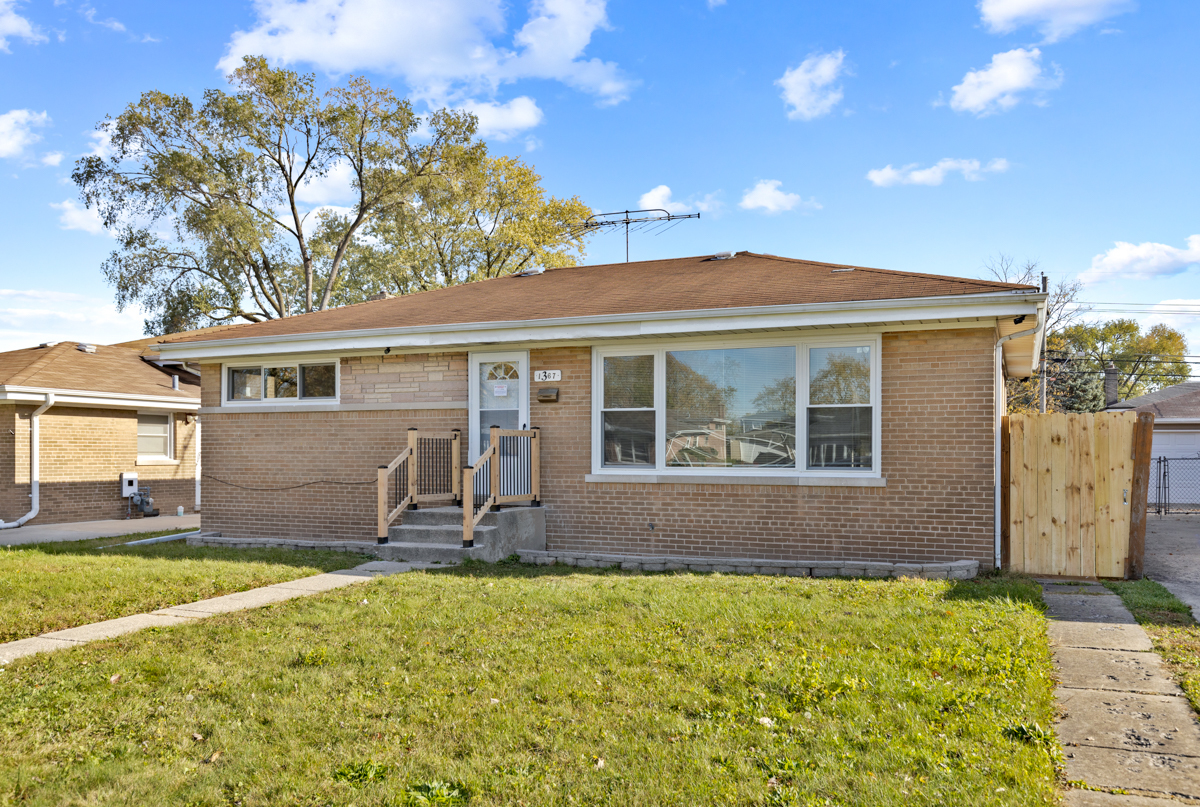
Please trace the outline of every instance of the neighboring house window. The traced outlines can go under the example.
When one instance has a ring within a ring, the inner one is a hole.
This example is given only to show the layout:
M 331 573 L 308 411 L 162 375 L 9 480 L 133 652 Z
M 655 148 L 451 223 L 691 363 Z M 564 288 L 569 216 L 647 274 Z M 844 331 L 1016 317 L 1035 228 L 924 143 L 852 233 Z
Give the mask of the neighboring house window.
M 137 417 L 137 455 L 142 458 L 173 459 L 173 416 L 169 414 L 149 414 L 139 413 Z
M 270 365 L 228 368 L 226 399 L 233 402 L 267 401 L 276 402 L 321 399 L 334 399 L 337 395 L 337 363 L 302 363 L 293 365 Z
M 808 340 L 789 344 L 679 348 L 672 346 L 634 351 L 597 349 L 596 387 L 603 391 L 597 404 L 597 470 L 780 473 L 877 473 L 878 436 L 878 337 L 870 336 L 853 341 Z

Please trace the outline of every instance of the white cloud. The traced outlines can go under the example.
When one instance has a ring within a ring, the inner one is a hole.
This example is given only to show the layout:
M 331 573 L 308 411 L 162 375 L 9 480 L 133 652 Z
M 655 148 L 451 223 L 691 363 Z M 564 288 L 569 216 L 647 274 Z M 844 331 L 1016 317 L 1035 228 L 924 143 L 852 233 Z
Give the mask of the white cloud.
M 0 51 L 11 53 L 8 43 L 9 38 L 20 38 L 30 43 L 35 44 L 48 41 L 46 36 L 41 33 L 28 19 L 19 15 L 16 10 L 18 0 L 0 0 Z
M 113 31 L 122 32 L 126 31 L 126 27 L 115 18 L 97 19 L 97 12 L 95 8 L 89 4 L 85 4 L 80 7 L 80 12 L 90 23 L 108 28 Z
M 707 5 L 710 10 L 715 8 L 726 4 L 726 0 L 707 0 Z
M 967 72 L 961 84 L 954 86 L 950 105 L 954 110 L 970 112 L 981 117 L 1010 109 L 1020 102 L 1022 93 L 1032 90 L 1043 91 L 1057 88 L 1062 82 L 1061 69 L 1052 64 L 1054 76 L 1045 75 L 1041 63 L 1041 51 L 1037 48 L 1018 48 L 1007 52 L 995 54 L 987 68 Z M 1035 103 L 1045 103 L 1040 98 L 1035 97 Z
M 1079 280 L 1086 283 L 1117 279 L 1145 279 L 1179 274 L 1192 266 L 1200 264 L 1200 234 L 1189 236 L 1186 247 L 1181 249 L 1167 244 L 1148 242 L 1137 244 L 1119 241 L 1103 254 L 1093 257 L 1090 267 L 1079 275 Z
M 87 153 L 90 156 L 95 156 L 106 159 L 113 155 L 113 150 L 111 144 L 111 131 L 107 126 L 88 133 L 88 137 L 91 143 Z
M 491 101 L 467 101 L 462 104 L 461 108 L 475 115 L 479 122 L 478 134 L 482 137 L 506 141 L 526 130 L 538 126 L 543 120 L 544 114 L 533 99 L 527 96 L 520 96 L 504 104 Z
M 353 187 L 354 175 L 353 169 L 348 162 L 343 161 L 334 164 L 324 176 L 310 174 L 306 176 L 306 182 L 296 189 L 296 201 L 303 205 L 315 207 L 334 205 L 341 203 L 352 203 L 355 199 L 356 193 Z
M 643 209 L 661 209 L 673 214 L 683 214 L 695 212 L 719 214 L 723 206 L 719 198 L 719 193 L 710 193 L 700 198 L 690 197 L 686 200 L 676 200 L 672 198 L 672 191 L 668 185 L 660 185 L 641 195 L 639 199 L 639 207 Z
M 52 167 L 60 165 L 65 155 L 61 152 L 48 152 L 42 156 L 41 161 L 43 165 Z
M 1025 26 L 1036 26 L 1048 43 L 1058 41 L 1087 26 L 1131 10 L 1134 5 L 1130 0 L 980 0 L 978 7 L 983 21 L 992 33 L 1006 34 Z
M 240 65 L 243 54 L 261 54 L 276 62 L 310 64 L 333 74 L 365 69 L 402 76 L 418 96 L 439 101 L 468 94 L 494 91 L 501 83 L 527 78 L 553 79 L 596 95 L 605 105 L 626 100 L 632 85 L 615 63 L 582 56 L 595 31 L 607 28 L 606 0 L 530 0 L 528 22 L 513 36 L 511 48 L 495 42 L 506 32 L 505 4 L 499 0 L 346 0 L 255 0 L 256 23 L 250 30 L 235 32 L 218 66 L 228 73 Z
M 80 230 L 93 235 L 100 235 L 106 232 L 97 212 L 94 208 L 87 208 L 72 200 L 68 199 L 60 203 L 50 203 L 50 206 L 60 212 L 59 219 L 60 228 L 66 230 Z
M 774 83 L 782 89 L 781 94 L 788 108 L 787 115 L 789 119 L 811 120 L 829 113 L 843 97 L 842 88 L 833 84 L 845 71 L 845 53 L 840 49 L 834 52 L 825 54 L 810 54 L 799 66 L 786 70 L 783 76 Z
M 50 118 L 45 111 L 38 113 L 27 109 L 16 109 L 0 115 L 0 158 L 19 158 L 24 156 L 28 147 L 42 138 L 32 130 L 36 127 L 42 127 L 50 124 Z
M 985 173 L 995 173 L 1007 171 L 1009 165 L 1006 159 L 1000 158 L 994 159 L 985 165 L 974 159 L 958 159 L 946 158 L 927 168 L 920 168 L 915 163 L 896 168 L 889 164 L 883 168 L 868 171 L 866 178 L 878 187 L 888 187 L 902 184 L 936 186 L 942 184 L 947 174 L 959 171 L 967 181 L 983 180 Z
M 781 180 L 761 180 L 753 188 L 746 190 L 738 207 L 749 210 L 760 210 L 769 214 L 774 214 L 795 209 L 808 210 L 818 210 L 823 207 L 813 199 L 806 201 L 798 194 L 781 191 Z
M 144 313 L 134 308 L 119 313 L 110 301 L 79 294 L 39 289 L 14 290 L 0 288 L 0 351 L 32 347 L 44 342 L 72 340 L 108 344 L 139 338 L 142 334 Z

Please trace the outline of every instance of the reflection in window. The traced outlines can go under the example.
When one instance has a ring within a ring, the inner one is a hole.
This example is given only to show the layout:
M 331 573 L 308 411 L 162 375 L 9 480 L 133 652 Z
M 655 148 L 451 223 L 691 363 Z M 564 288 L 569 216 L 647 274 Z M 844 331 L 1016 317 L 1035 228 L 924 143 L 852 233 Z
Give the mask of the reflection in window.
M 297 367 L 274 367 L 266 369 L 264 381 L 264 398 L 297 398 L 298 392 Z
M 301 398 L 333 398 L 336 394 L 336 364 L 322 364 L 320 365 L 305 365 L 300 367 L 301 383 Z
M 795 466 L 795 404 L 796 398 L 795 347 L 785 346 L 760 348 L 674 351 L 666 352 L 666 463 L 667 467 Z
M 815 407 L 808 410 L 808 432 L 809 440 L 808 469 L 868 469 L 872 467 L 872 407 Z
M 603 435 L 603 466 L 656 466 L 656 420 L 654 408 L 654 355 L 604 357 L 603 363 L 603 397 L 601 423 Z
M 871 396 L 871 358 L 869 345 L 809 348 L 809 388 L 807 469 L 869 469 L 873 467 L 872 446 L 873 411 Z
M 230 369 L 229 374 L 229 400 L 258 400 L 261 396 L 261 368 L 250 368 Z

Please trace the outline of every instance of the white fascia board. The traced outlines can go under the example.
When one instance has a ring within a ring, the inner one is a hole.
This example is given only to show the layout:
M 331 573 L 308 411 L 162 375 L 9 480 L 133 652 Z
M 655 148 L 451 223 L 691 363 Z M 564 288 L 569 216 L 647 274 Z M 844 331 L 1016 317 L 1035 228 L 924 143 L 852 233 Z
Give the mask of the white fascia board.
M 166 396 L 152 396 L 72 390 L 10 386 L 0 385 L 0 402 L 25 403 L 43 403 L 47 393 L 53 393 L 55 397 L 54 406 L 71 406 L 97 408 L 130 409 L 160 409 L 166 411 L 197 411 L 200 406 L 200 398 L 177 398 Z
M 549 341 L 607 339 L 770 328 L 797 328 L 836 325 L 849 326 L 914 321 L 1035 315 L 1047 296 L 1041 293 L 1004 292 L 971 295 L 776 306 L 765 306 L 559 318 L 524 321 L 468 323 L 271 336 L 154 345 L 162 359 L 199 360 L 232 359 L 251 356 L 405 348 L 435 348 Z

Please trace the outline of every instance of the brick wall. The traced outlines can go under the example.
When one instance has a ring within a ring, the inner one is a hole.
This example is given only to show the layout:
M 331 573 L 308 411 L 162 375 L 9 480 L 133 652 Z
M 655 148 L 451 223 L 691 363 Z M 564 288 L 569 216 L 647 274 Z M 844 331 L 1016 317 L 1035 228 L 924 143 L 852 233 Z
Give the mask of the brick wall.
M 531 423 L 543 427 L 543 495 L 547 512 L 547 540 L 549 549 L 778 559 L 914 561 L 977 560 L 987 568 L 993 564 L 993 377 L 994 335 L 990 329 L 885 333 L 882 354 L 882 471 L 889 483 L 883 488 L 587 483 L 583 478 L 591 469 L 591 361 L 589 348 L 534 350 L 530 370 L 560 369 L 560 403 L 531 405 Z
M 120 496 L 119 475 L 123 472 L 138 472 L 140 485 L 149 486 L 156 506 L 163 514 L 174 514 L 179 504 L 192 513 L 195 501 L 195 428 L 183 414 L 175 414 L 175 465 L 137 465 L 137 416 L 135 411 L 54 406 L 40 417 L 40 511 L 31 525 L 126 517 L 126 500 Z M 30 417 L 35 405 L 0 408 L 0 517 L 9 522 L 24 515 L 30 508 L 29 448 L 30 444 Z
M 422 353 L 405 355 L 369 357 L 350 357 L 342 360 L 341 373 L 341 403 L 346 404 L 433 403 L 466 402 L 468 393 L 467 353 Z
M 821 560 L 841 559 L 930 562 L 971 558 L 990 568 L 993 556 L 993 333 L 990 328 L 884 334 L 882 356 L 882 466 L 887 488 L 621 484 L 584 482 L 591 469 L 591 350 L 585 346 L 532 350 L 530 370 L 561 369 L 560 400 L 552 405 L 536 403 L 537 384 L 531 384 L 531 423 L 543 428 L 542 476 L 549 548 L 615 552 Z M 376 467 L 393 459 L 404 447 L 407 427 L 467 430 L 466 409 L 220 414 L 204 415 L 205 473 L 223 481 L 204 478 L 204 527 L 232 537 L 292 537 L 337 540 L 374 538 L 374 491 L 373 482 Z M 463 400 L 466 396 L 466 353 L 347 360 L 343 369 L 343 395 L 356 385 L 354 395 L 414 396 L 403 401 Z M 203 368 L 205 406 L 216 404 L 217 367 Z M 381 389 L 402 379 L 416 380 L 417 389 Z M 280 488 L 310 483 L 290 490 L 250 491 L 235 487 Z

